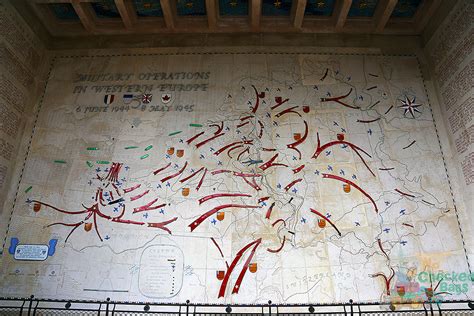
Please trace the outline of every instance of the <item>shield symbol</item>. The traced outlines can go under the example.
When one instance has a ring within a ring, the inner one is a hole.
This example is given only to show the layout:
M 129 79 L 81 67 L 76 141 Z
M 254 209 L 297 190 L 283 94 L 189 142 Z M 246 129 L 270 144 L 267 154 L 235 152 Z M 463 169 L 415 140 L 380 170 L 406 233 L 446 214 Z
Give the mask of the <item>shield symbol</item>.
M 430 286 L 430 288 L 425 288 L 425 293 L 429 300 L 430 299 L 433 297 L 434 293 L 433 294 L 433 290 Z
M 257 272 L 257 263 L 250 263 L 249 266 L 249 270 L 252 274 L 253 273 Z
M 223 212 L 218 212 L 217 215 L 217 219 L 220 221 L 224 220 L 225 216 L 225 213 Z
M 41 204 L 39 203 L 34 203 L 34 204 L 33 208 L 34 212 L 39 212 L 41 208 Z
M 182 195 L 184 196 L 188 196 L 190 192 L 190 189 L 188 188 L 183 188 L 182 191 Z
M 275 96 L 275 102 L 277 103 L 281 103 L 282 101 L 282 97 L 281 96 L 277 96 L 276 98 Z
M 92 223 L 85 223 L 84 228 L 85 231 L 88 232 L 92 229 Z
M 301 139 L 301 134 L 299 133 L 294 133 L 293 137 L 294 135 L 294 140 L 297 141 Z
M 164 93 L 166 94 L 162 94 L 161 99 L 164 104 L 166 104 L 170 102 L 172 98 L 171 94 Z
M 111 105 L 109 104 L 113 103 L 115 96 L 111 94 L 108 94 L 104 96 L 104 103 L 107 105 Z
M 133 94 L 124 94 L 123 97 L 123 103 L 126 104 L 130 104 L 133 100 L 134 97 Z
M 216 271 L 216 276 L 218 280 L 223 280 L 225 276 L 225 275 L 224 271 L 220 270 L 221 271 Z
M 405 286 L 399 285 L 396 286 L 396 287 L 398 295 L 401 297 L 403 297 L 405 294 L 406 293 Z
M 320 228 L 324 228 L 326 225 L 326 220 L 322 219 L 318 219 L 318 225 Z
M 177 157 L 181 158 L 182 157 L 184 156 L 184 150 L 182 149 L 178 149 L 177 152 Z
M 349 184 L 343 184 L 343 189 L 345 193 L 349 193 L 351 190 L 351 188 Z
M 338 135 L 337 133 L 337 138 L 339 141 L 343 141 L 345 137 L 344 138 L 344 134 L 339 133 Z
M 305 113 L 309 113 L 310 109 L 310 107 L 308 106 L 303 106 L 303 112 Z
M 150 94 L 143 94 L 142 97 L 142 103 L 145 104 L 149 104 L 152 100 L 152 96 L 154 95 Z
M 172 155 L 173 155 L 175 150 L 174 147 L 171 147 L 167 149 L 167 154 Z

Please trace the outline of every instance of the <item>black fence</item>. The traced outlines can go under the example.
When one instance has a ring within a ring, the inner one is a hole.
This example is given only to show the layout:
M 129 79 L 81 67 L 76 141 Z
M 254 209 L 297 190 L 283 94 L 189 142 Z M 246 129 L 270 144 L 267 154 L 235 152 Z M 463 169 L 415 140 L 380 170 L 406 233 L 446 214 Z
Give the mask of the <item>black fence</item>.
M 346 316 L 361 315 L 408 315 L 412 316 L 419 315 L 454 315 L 458 316 L 469 315 L 474 315 L 474 302 L 468 301 L 438 301 L 390 303 L 355 303 L 351 300 L 344 304 L 316 304 L 312 305 L 298 304 L 273 304 L 270 300 L 268 304 L 246 305 L 228 305 L 194 304 L 189 301 L 183 304 L 174 304 L 143 302 L 116 302 L 109 299 L 104 301 L 62 300 L 38 299 L 32 296 L 28 298 L 0 298 L 0 315 L 4 316 L 15 315 L 41 316 L 82 315 L 116 316 L 129 315 L 178 315 L 182 316 L 249 315 L 255 316 L 260 315 L 342 315 Z

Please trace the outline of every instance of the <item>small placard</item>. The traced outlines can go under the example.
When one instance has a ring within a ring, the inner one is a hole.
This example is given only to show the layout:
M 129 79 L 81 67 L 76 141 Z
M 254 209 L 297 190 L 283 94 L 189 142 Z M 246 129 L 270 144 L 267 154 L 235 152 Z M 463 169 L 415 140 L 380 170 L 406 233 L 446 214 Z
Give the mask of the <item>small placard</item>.
M 176 296 L 180 291 L 183 283 L 184 261 L 184 255 L 180 248 L 172 245 L 163 245 L 159 244 L 146 247 L 142 254 L 140 261 L 140 268 L 138 284 L 140 292 L 146 297 L 155 298 L 170 298 Z
M 18 260 L 37 261 L 44 261 L 48 257 L 48 253 L 49 247 L 45 245 L 21 244 L 16 247 L 14 255 L 14 259 Z

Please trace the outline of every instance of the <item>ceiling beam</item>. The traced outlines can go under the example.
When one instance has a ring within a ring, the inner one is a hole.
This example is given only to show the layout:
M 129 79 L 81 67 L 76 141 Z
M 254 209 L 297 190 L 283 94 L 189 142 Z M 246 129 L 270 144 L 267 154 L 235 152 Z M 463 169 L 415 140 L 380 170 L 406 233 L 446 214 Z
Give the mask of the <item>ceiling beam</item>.
M 339 31 L 343 29 L 352 3 L 352 0 L 340 0 L 336 9 L 335 15 L 336 19 L 336 26 L 335 24 L 336 31 Z
M 95 25 L 94 18 L 90 9 L 86 7 L 90 3 L 83 3 L 82 4 L 80 0 L 72 0 L 71 3 L 73 6 L 82 24 L 87 31 L 91 33 L 95 33 L 96 28 Z
M 160 0 L 161 5 L 165 22 L 167 28 L 171 30 L 174 30 L 176 26 L 176 10 L 172 10 L 176 8 L 173 6 L 173 2 L 170 0 Z
M 375 27 L 375 33 L 379 33 L 383 32 L 384 29 L 396 5 L 398 1 L 399 0 L 383 0 L 378 3 L 376 11 L 374 15 Z
M 433 0 L 429 1 L 423 1 L 419 8 L 418 9 L 413 19 L 415 22 L 416 33 L 421 33 L 424 29 L 427 24 L 442 1 L 440 0 Z
M 262 6 L 262 0 L 251 0 L 250 13 L 250 17 L 251 27 L 253 31 L 258 31 L 260 27 L 260 21 Z
M 297 0 L 293 5 L 292 11 L 292 15 L 291 17 L 293 26 L 297 29 L 301 29 L 303 22 L 305 10 L 307 4 L 307 0 Z
M 126 0 L 115 0 L 115 4 L 121 16 L 123 22 L 127 30 L 133 30 L 134 26 L 135 23 L 137 19 L 136 14 L 134 10 L 133 4 L 130 1 Z
M 217 0 L 206 0 L 206 9 L 209 29 L 215 29 L 217 26 L 218 8 L 218 4 Z
M 34 3 L 43 4 L 60 3 L 70 3 L 73 1 L 71 0 L 35 0 Z

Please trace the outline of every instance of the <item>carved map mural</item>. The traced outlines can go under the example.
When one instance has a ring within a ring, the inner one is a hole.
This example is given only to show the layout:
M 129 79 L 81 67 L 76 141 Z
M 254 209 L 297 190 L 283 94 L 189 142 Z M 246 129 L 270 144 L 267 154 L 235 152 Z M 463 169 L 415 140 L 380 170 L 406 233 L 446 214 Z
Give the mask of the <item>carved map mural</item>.
M 416 58 L 404 56 L 322 55 L 312 54 L 187 54 L 179 55 L 108 56 L 59 58 L 54 62 L 31 141 L 7 235 L 2 270 L 2 295 L 93 299 L 109 297 L 115 300 L 145 300 L 175 302 L 250 303 L 342 302 L 351 299 L 360 302 L 385 300 L 464 298 L 473 295 L 465 282 L 471 277 L 454 204 L 435 125 Z

